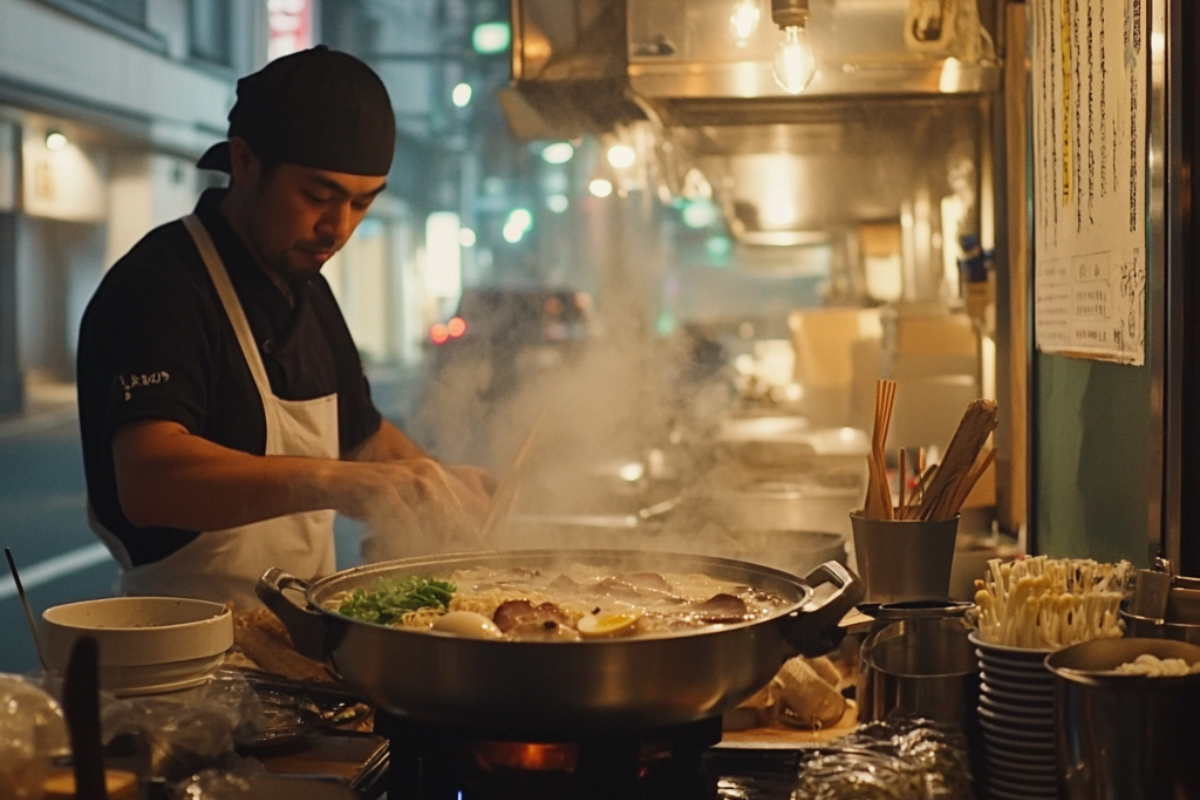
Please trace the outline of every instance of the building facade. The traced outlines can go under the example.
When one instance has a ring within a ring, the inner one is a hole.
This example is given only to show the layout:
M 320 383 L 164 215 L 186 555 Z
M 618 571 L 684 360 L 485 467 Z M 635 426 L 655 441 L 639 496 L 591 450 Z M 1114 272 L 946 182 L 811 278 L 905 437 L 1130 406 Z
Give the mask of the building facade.
M 397 158 L 389 189 L 327 272 L 368 365 L 418 362 L 426 329 L 457 298 L 431 295 L 426 278 L 426 219 L 436 211 L 460 213 L 474 194 L 475 159 L 462 132 L 465 111 L 451 101 L 453 87 L 465 80 L 471 27 L 481 4 L 451 0 L 0 0 L 0 416 L 18 413 L 25 407 L 25 387 L 30 380 L 71 381 L 79 317 L 106 268 L 151 228 L 189 213 L 200 190 L 223 179 L 194 169 L 197 156 L 225 134 L 238 76 L 260 69 L 270 58 L 321 42 L 359 55 L 379 71 L 390 89 L 398 120 Z M 507 9 L 499 4 L 488 13 L 503 17 Z

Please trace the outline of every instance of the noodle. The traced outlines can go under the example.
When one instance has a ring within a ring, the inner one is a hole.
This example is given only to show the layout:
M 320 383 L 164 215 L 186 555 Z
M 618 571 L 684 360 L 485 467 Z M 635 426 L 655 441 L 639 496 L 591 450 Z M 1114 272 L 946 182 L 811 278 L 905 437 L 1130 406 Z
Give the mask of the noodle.
M 431 628 L 438 618 L 442 616 L 445 612 L 441 609 L 437 608 L 424 608 L 413 611 L 409 611 L 402 615 L 400 626 L 405 627 L 422 627 Z

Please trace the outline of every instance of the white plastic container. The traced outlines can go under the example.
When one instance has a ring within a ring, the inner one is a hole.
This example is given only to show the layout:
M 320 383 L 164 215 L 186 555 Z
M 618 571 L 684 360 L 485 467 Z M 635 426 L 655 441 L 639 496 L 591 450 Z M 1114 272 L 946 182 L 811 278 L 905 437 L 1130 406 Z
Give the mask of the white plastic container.
M 221 664 L 225 653 L 233 644 L 232 612 L 221 604 L 193 599 L 166 597 L 120 597 L 85 601 L 52 607 L 42 613 L 47 665 L 53 673 L 63 674 L 74 642 L 82 635 L 92 635 L 98 642 L 100 688 L 122 696 L 168 692 L 197 686 L 206 681 Z

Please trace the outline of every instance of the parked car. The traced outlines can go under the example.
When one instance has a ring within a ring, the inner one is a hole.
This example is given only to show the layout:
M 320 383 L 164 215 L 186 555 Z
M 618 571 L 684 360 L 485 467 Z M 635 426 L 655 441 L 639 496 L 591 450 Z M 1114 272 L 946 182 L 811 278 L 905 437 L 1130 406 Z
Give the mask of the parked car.
M 449 319 L 431 326 L 430 342 L 438 359 L 463 349 L 517 350 L 525 348 L 574 342 L 587 338 L 591 301 L 587 293 L 564 290 L 486 288 L 465 290 L 454 315 Z
M 586 293 L 560 289 L 490 287 L 465 290 L 453 316 L 432 326 L 429 333 L 423 397 L 414 421 L 418 440 L 441 457 L 487 461 L 486 446 L 477 442 L 494 412 L 516 398 L 522 389 L 536 383 L 538 377 L 570 364 L 592 335 L 591 297 Z

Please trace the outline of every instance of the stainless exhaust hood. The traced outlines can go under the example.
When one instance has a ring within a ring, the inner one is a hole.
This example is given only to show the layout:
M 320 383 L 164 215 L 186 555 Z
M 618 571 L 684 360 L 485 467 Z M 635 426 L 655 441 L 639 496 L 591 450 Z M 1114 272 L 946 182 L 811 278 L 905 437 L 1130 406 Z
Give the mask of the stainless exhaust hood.
M 980 23 L 975 0 L 808 0 L 807 34 L 815 60 L 815 75 L 801 94 L 791 95 L 774 80 L 772 66 L 784 35 L 771 16 L 772 0 L 513 0 L 513 88 L 525 95 L 529 109 L 544 116 L 549 127 L 604 126 L 641 117 L 630 100 L 648 103 L 674 125 L 743 123 L 751 119 L 773 122 L 804 121 L 813 99 L 883 96 L 891 97 L 993 92 L 998 88 L 1000 70 L 986 29 L 990 14 Z M 924 41 L 912 32 L 920 27 L 917 10 L 931 6 L 945 10 L 947 28 L 925 26 L 941 35 Z
M 727 116 L 738 112 L 769 111 L 777 118 L 790 113 L 802 118 L 809 99 L 871 95 L 904 96 L 989 92 L 997 89 L 999 70 L 985 34 L 977 28 L 972 41 L 943 43 L 942 57 L 935 57 L 911 46 L 904 29 L 911 14 L 909 0 L 811 0 L 807 33 L 817 68 L 810 83 L 799 94 L 791 95 L 773 77 L 773 63 L 784 36 L 763 8 L 751 32 L 747 26 L 738 31 L 733 19 L 739 7 L 758 8 L 756 0 L 689 0 L 685 3 L 654 0 L 628 0 L 628 74 L 630 87 L 637 95 L 680 109 L 686 117 Z M 941 6 L 967 6 L 959 0 L 943 0 Z
M 861 222 L 900 218 L 904 204 L 922 192 L 938 198 L 962 189 L 952 184 L 952 166 L 978 162 L 981 154 L 974 134 L 986 120 L 978 97 L 960 96 L 934 99 L 859 97 L 812 104 L 809 121 L 771 124 L 711 125 L 667 129 L 674 150 L 682 150 L 711 183 L 734 237 L 748 244 L 796 245 L 820 242 L 815 232 L 835 231 Z
M 513 0 L 513 83 L 499 98 L 514 133 L 526 139 L 574 138 L 586 132 L 605 135 L 631 123 L 652 126 L 663 180 L 670 192 L 681 193 L 687 171 L 697 168 L 707 178 L 735 236 L 745 243 L 793 245 L 825 240 L 830 230 L 868 220 L 899 218 L 902 205 L 916 194 L 948 191 L 948 164 L 977 158 L 988 97 L 998 89 L 1000 70 L 988 31 L 994 24 L 996 0 Z M 813 52 L 811 80 L 795 95 L 783 89 L 774 64 L 784 41 L 783 24 L 801 24 Z

